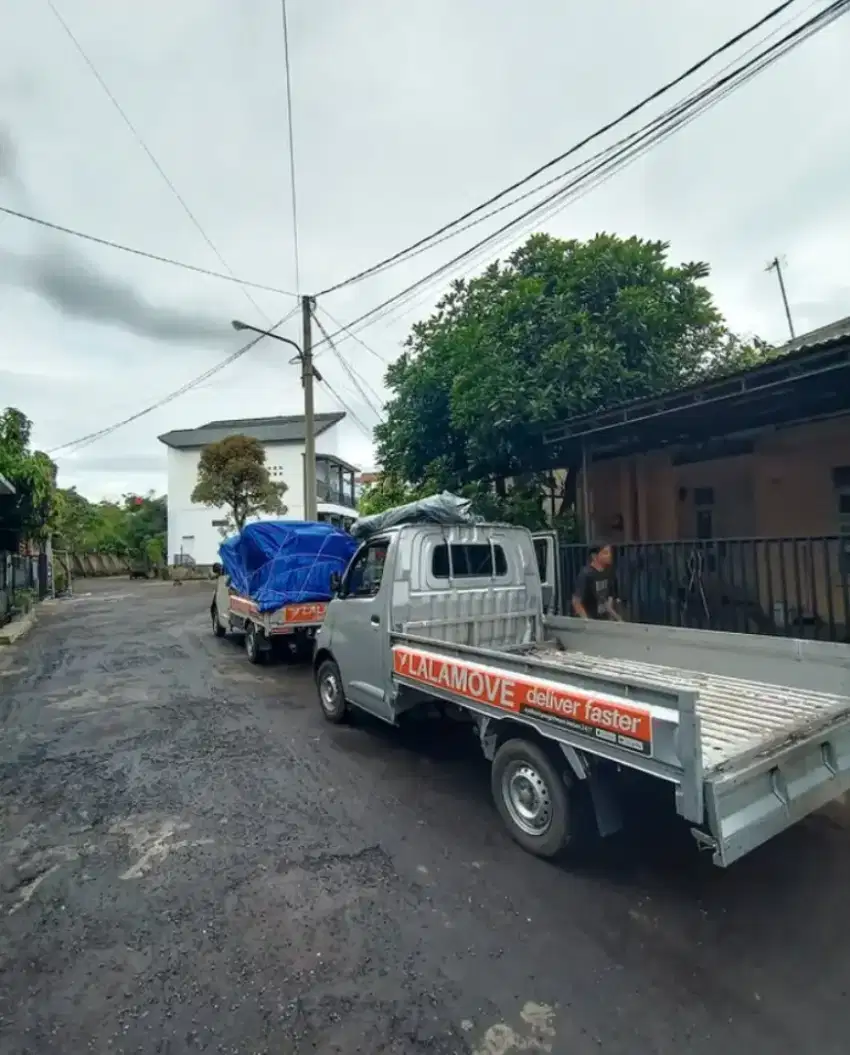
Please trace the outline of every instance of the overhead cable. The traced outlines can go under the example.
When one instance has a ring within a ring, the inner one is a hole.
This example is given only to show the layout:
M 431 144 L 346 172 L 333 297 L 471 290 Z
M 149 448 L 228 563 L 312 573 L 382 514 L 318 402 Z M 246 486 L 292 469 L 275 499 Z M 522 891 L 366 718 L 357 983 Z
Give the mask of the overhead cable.
M 73 453 L 113 433 L 119 429 L 147 415 L 192 390 L 240 358 L 255 346 L 266 334 L 258 334 L 219 362 L 178 388 L 155 402 L 104 428 L 77 438 L 52 449 L 47 452 L 51 456 L 59 452 Z M 296 308 L 271 328 L 270 333 L 277 329 L 296 314 L 300 308 Z
M 705 111 L 716 102 L 728 95 L 810 37 L 847 12 L 850 0 L 837 0 L 825 9 L 755 57 L 726 76 L 715 80 L 703 91 L 697 92 L 681 103 L 646 125 L 642 130 L 628 137 L 623 147 L 610 153 L 606 151 L 603 160 L 596 165 L 586 168 L 575 178 L 451 259 L 352 321 L 332 335 L 336 339 L 378 319 L 392 306 L 410 299 L 415 293 L 456 268 L 458 264 L 488 249 L 505 235 L 510 239 L 521 224 L 528 220 L 534 222 L 563 208 L 568 198 L 578 196 L 575 189 L 584 190 L 582 185 L 592 177 L 601 182 Z
M 235 275 L 226 260 L 165 171 L 163 167 L 111 90 L 95 65 L 52 0 L 46 1 L 60 25 L 121 118 L 174 196 L 191 222 L 217 258 L 228 275 L 241 286 L 244 294 L 257 311 L 263 313 L 255 299 Z
M 560 154 L 541 165 L 521 179 L 514 182 L 453 220 L 401 250 L 371 266 L 325 289 L 318 295 L 322 296 L 364 279 L 403 259 L 413 250 L 424 245 L 488 207 L 560 163 L 628 119 L 675 87 L 792 6 L 798 0 L 785 0 L 765 15 L 693 64 L 675 78 L 667 82 L 614 119 L 608 122 Z
M 159 255 L 45 220 L 45 219 L 0 205 L 0 214 L 17 218 L 57 232 L 79 238 L 106 247 L 224 281 L 276 294 L 293 297 L 297 295 L 290 291 L 197 266 L 172 258 Z
M 281 9 L 284 53 L 287 119 L 288 129 L 289 159 L 294 258 L 296 291 L 300 294 L 300 270 L 298 228 L 298 216 L 296 186 L 296 171 L 294 142 L 291 73 L 291 65 L 290 60 L 286 0 L 281 0 Z
M 366 404 L 375 414 L 379 421 L 383 421 L 383 414 L 379 406 L 380 400 L 368 384 L 359 375 L 340 353 L 318 316 L 313 312 L 313 319 L 320 330 L 331 351 L 338 360 Z M 366 388 L 370 389 L 371 395 L 367 392 Z

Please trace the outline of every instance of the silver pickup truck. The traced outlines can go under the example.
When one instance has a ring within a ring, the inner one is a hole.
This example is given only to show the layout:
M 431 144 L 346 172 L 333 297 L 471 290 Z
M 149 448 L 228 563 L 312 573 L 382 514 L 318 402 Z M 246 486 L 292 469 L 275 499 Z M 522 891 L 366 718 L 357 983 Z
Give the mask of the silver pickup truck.
M 316 635 L 314 666 L 321 709 L 329 722 L 342 722 L 353 707 L 395 724 L 406 711 L 436 702 L 474 726 L 491 767 L 492 790 L 498 811 L 514 839 L 533 854 L 551 858 L 574 844 L 590 815 L 596 834 L 609 835 L 620 827 L 619 795 L 624 774 L 635 771 L 670 784 L 676 810 L 717 865 L 726 866 L 850 788 L 850 649 L 845 645 L 581 620 L 546 614 L 557 568 L 555 539 L 505 525 L 401 525 L 365 542 L 350 563 Z

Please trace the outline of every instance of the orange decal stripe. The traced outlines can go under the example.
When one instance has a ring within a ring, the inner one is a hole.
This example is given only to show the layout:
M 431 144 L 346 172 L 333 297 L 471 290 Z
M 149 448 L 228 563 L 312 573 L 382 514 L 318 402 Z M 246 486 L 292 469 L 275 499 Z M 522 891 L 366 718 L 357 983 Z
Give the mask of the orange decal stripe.
M 559 727 L 589 735 L 601 742 L 645 755 L 652 754 L 652 717 L 648 711 L 622 703 L 605 695 L 554 684 L 545 680 L 486 667 L 403 646 L 394 646 L 393 651 L 393 671 L 399 676 L 425 686 L 450 692 L 476 703 L 493 706 L 502 710 L 549 722 Z
M 328 604 L 317 602 L 292 605 L 287 606 L 284 610 L 284 620 L 286 623 L 323 622 Z

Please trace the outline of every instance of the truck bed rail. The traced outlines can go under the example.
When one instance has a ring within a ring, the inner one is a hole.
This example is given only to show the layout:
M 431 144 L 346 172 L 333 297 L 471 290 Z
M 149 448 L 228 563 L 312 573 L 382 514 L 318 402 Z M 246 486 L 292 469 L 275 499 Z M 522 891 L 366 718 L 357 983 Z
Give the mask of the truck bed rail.
M 645 678 L 624 676 L 615 681 L 571 666 L 568 659 L 558 655 L 557 660 L 528 653 L 496 651 L 405 634 L 391 634 L 393 678 L 397 683 L 461 705 L 491 719 L 511 718 L 537 728 L 551 739 L 674 783 L 678 813 L 695 824 L 704 823 L 702 759 L 695 691 L 691 687 L 657 683 Z

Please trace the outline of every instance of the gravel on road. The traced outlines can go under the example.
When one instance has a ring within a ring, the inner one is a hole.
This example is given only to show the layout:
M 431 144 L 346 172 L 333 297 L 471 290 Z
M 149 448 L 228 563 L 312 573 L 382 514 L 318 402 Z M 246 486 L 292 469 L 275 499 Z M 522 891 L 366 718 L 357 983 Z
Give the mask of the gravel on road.
M 0 653 L 0 1050 L 5 1055 L 61 1053 L 320 1053 L 509 1055 L 513 1052 L 728 1055 L 846 1054 L 850 948 L 842 933 L 850 882 L 850 813 L 842 805 L 825 810 L 725 872 L 714 868 L 676 824 L 668 801 L 633 803 L 627 832 L 572 866 L 542 862 L 523 853 L 504 833 L 490 800 L 487 767 L 466 730 L 432 722 L 397 731 L 362 718 L 349 727 L 330 727 L 321 718 L 309 669 L 286 662 L 253 668 L 235 641 L 214 639 L 207 620 L 211 586 L 111 580 L 84 585 L 75 598 L 43 605 L 38 627 L 28 638 Z

